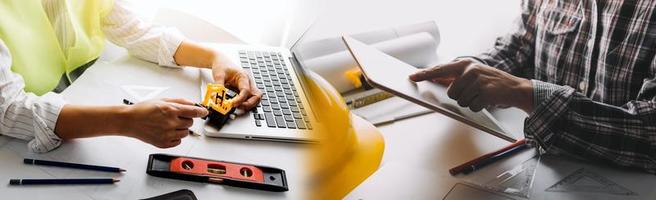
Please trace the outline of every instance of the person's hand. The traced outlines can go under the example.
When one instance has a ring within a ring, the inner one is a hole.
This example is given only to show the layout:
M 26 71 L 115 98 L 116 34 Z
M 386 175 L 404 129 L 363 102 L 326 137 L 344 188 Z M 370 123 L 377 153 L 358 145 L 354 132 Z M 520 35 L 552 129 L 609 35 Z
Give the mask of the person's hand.
M 262 96 L 262 92 L 258 89 L 253 81 L 243 69 L 235 64 L 220 53 L 217 53 L 213 62 L 212 67 L 213 77 L 216 84 L 223 84 L 230 88 L 236 88 L 239 92 L 238 96 L 235 97 L 233 101 L 235 106 L 245 110 L 249 110 L 258 104 Z
M 133 137 L 160 148 L 168 148 L 176 146 L 181 143 L 181 139 L 190 134 L 190 130 L 187 129 L 193 125 L 193 118 L 208 116 L 208 110 L 200 107 L 194 106 L 194 103 L 188 100 L 180 99 L 163 99 L 161 100 L 156 100 L 141 102 L 127 107 L 123 132 L 128 136 Z
M 462 59 L 456 61 L 416 72 L 409 77 L 411 80 L 416 82 L 428 80 L 434 82 L 448 85 L 447 93 L 449 97 L 457 101 L 460 106 L 468 107 L 473 111 L 477 112 L 489 106 L 510 106 L 517 107 L 531 114 L 533 107 L 533 87 L 530 80 L 514 76 L 505 72 L 492 67 L 481 64 L 470 59 Z

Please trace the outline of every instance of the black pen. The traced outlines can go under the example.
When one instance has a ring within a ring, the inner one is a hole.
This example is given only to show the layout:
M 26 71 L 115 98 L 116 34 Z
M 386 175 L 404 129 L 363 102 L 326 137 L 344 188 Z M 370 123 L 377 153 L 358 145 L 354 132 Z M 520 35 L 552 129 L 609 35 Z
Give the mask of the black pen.
M 112 178 L 81 178 L 79 179 L 10 179 L 9 185 L 55 185 L 86 184 L 113 184 L 120 181 L 120 180 Z
M 133 105 L 134 103 L 126 99 L 123 99 L 123 103 L 126 105 Z
M 62 167 L 78 169 L 109 172 L 125 172 L 126 170 L 115 167 L 100 166 L 94 165 L 90 165 L 74 163 L 71 163 L 55 161 L 41 160 L 25 158 L 24 161 L 25 164 L 37 165 L 50 166 Z

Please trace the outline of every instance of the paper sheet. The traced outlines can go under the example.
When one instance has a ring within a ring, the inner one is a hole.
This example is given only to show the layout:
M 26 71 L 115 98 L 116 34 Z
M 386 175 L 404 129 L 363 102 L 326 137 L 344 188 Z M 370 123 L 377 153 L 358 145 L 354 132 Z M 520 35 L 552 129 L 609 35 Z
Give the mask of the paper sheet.
M 436 50 L 439 44 L 439 32 L 436 25 L 431 22 L 402 27 L 387 29 L 353 35 L 353 37 L 415 67 L 425 67 L 437 63 L 437 57 Z M 347 92 L 355 88 L 351 82 L 344 76 L 344 72 L 348 70 L 357 69 L 357 64 L 348 51 L 341 40 L 341 36 L 302 44 L 299 52 L 305 66 L 319 74 L 329 82 L 341 93 Z
M 440 40 L 440 32 L 434 20 L 420 23 L 401 26 L 391 28 L 387 28 L 361 33 L 349 35 L 354 38 L 367 44 L 373 44 L 423 32 L 429 33 L 433 38 L 435 40 L 436 46 L 439 46 Z M 346 47 L 339 35 L 334 37 L 304 43 L 298 47 L 299 49 L 300 55 L 304 60 L 308 60 L 314 58 L 339 52 L 347 50 Z
M 147 86 L 139 85 L 124 85 L 120 87 L 122 88 L 121 89 L 131 96 L 134 101 L 132 102 L 139 102 L 152 99 L 157 96 L 159 95 L 168 89 L 168 87 Z

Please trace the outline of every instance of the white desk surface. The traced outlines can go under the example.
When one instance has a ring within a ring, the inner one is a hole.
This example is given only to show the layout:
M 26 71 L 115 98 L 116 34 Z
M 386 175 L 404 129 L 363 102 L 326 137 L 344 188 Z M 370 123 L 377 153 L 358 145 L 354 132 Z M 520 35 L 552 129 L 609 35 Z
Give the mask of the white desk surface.
M 154 196 L 182 189 L 190 189 L 201 199 L 299 199 L 302 194 L 301 174 L 303 165 L 302 153 L 303 145 L 295 144 L 210 138 L 203 136 L 192 136 L 184 138 L 181 145 L 170 149 L 160 149 L 134 139 L 122 137 L 106 137 L 74 140 L 66 142 L 60 147 L 48 153 L 42 154 L 28 153 L 25 141 L 0 137 L 0 169 L 0 180 L 7 180 L 11 178 L 60 178 L 83 177 L 118 177 L 121 181 L 115 185 L 92 186 L 10 186 L 0 183 L 0 193 L 4 199 L 136 199 Z M 197 69 L 175 69 L 165 68 L 129 57 L 125 57 L 112 63 L 99 63 L 90 68 L 77 82 L 63 93 L 65 97 L 70 103 L 96 105 L 120 104 L 123 98 L 132 98 L 120 88 L 126 85 L 154 86 L 168 88 L 157 97 L 180 97 L 200 101 L 199 80 L 199 73 Z M 146 174 L 147 159 L 150 153 L 165 153 L 278 167 L 286 170 L 290 191 L 286 192 L 269 192 L 217 185 L 176 180 L 154 177 Z M 25 157 L 29 157 L 121 167 L 127 170 L 125 174 L 106 173 L 38 166 L 24 165 L 21 160 Z M 193 129 L 200 131 L 201 120 L 197 120 Z
M 119 176 L 121 182 L 115 185 L 101 186 L 79 186 L 67 187 L 57 186 L 11 187 L 1 184 L 0 191 L 4 199 L 38 198 L 43 199 L 128 199 L 144 198 L 185 188 L 190 189 L 201 199 L 261 199 L 265 198 L 284 199 L 300 199 L 302 187 L 301 183 L 302 160 L 300 151 L 301 145 L 194 137 L 187 137 L 179 147 L 163 150 L 130 138 L 110 137 L 77 140 L 66 143 L 56 150 L 46 154 L 28 154 L 23 141 L 0 137 L 0 156 L 2 169 L 12 169 L 0 171 L 0 180 L 18 178 L 116 176 L 113 174 L 23 165 L 22 158 L 26 156 L 125 167 L 129 172 Z M 442 43 L 437 52 L 446 55 L 472 55 L 492 46 L 495 37 L 507 31 L 513 19 L 519 12 L 519 0 L 507 1 L 466 0 L 462 1 L 439 0 L 435 1 L 420 0 L 388 1 L 363 0 L 359 1 L 331 0 L 309 35 L 308 40 L 337 36 L 344 33 L 360 32 L 375 29 L 436 19 L 442 35 Z M 451 167 L 507 144 L 502 140 L 465 126 L 455 121 L 438 114 L 431 114 L 380 127 L 387 143 L 382 165 L 406 165 L 442 174 Z M 290 187 L 290 191 L 285 193 L 274 193 L 159 178 L 145 175 L 146 158 L 149 153 L 169 153 L 275 166 L 287 170 Z M 116 66 L 93 66 L 99 78 L 79 88 L 68 90 L 66 96 L 70 102 L 88 104 L 118 104 L 128 95 L 120 89 L 121 85 L 165 86 L 170 87 L 159 97 L 183 97 L 198 100 L 200 95 L 197 89 L 197 71 L 165 69 L 137 60 L 124 58 L 115 62 Z M 375 190 L 363 184 L 349 198 L 371 199 L 399 192 L 392 190 Z M 445 185 L 453 179 L 444 178 L 427 180 L 436 186 L 408 192 L 435 194 L 434 198 L 439 199 L 441 194 L 450 188 Z M 391 178 L 374 181 L 394 183 Z M 161 75 L 150 79 L 146 74 L 152 73 Z
M 346 199 L 441 199 L 458 180 L 448 174 L 448 169 L 481 155 L 498 149 L 508 144 L 507 142 L 439 114 L 430 114 L 385 125 L 379 127 L 385 139 L 385 150 L 380 170 L 381 174 L 375 174 L 355 189 Z M 513 20 L 519 15 L 520 1 L 478 0 L 451 1 L 445 0 L 428 1 L 424 0 L 385 1 L 365 0 L 356 1 L 339 0 L 330 0 L 324 13 L 317 21 L 312 30 L 307 33 L 309 41 L 320 38 L 333 37 L 348 33 L 355 33 L 392 26 L 415 23 L 431 20 L 436 21 L 441 33 L 441 43 L 438 49 L 438 55 L 442 58 L 464 55 L 475 55 L 493 46 L 495 38 L 509 31 L 512 27 Z M 518 135 L 522 135 L 523 118 L 525 114 L 515 108 L 500 113 L 506 126 Z M 404 104 L 404 100 L 397 100 L 396 105 Z M 406 102 L 406 106 L 415 106 Z M 386 167 L 391 169 L 381 171 Z M 416 180 L 406 177 L 416 177 Z

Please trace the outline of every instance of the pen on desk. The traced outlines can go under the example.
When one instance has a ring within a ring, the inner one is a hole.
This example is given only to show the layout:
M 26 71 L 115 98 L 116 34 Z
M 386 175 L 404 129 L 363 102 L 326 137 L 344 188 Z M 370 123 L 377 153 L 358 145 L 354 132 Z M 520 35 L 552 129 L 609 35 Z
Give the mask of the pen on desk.
M 126 99 L 123 99 L 122 102 L 126 105 L 133 105 L 134 103 Z M 194 106 L 200 107 L 204 107 L 200 104 L 198 103 L 195 103 Z
M 126 105 L 133 105 L 134 103 L 126 99 L 123 99 L 123 103 Z
M 94 165 L 90 165 L 74 163 L 71 163 L 55 161 L 41 160 L 25 158 L 24 161 L 25 164 L 37 165 L 50 166 L 62 167 L 78 169 L 109 172 L 125 172 L 126 170 L 115 167 L 100 166 Z
M 464 169 L 463 172 L 464 174 L 468 174 L 472 172 L 488 165 L 502 159 L 510 156 L 524 149 L 528 146 L 527 144 L 523 144 L 518 146 L 517 146 L 505 152 L 496 155 L 487 159 L 485 159 L 475 164 L 469 166 Z
M 501 154 L 509 151 L 519 146 L 524 145 L 525 145 L 526 140 L 522 139 L 503 148 L 493 152 L 486 154 L 467 162 L 455 167 L 450 169 L 449 172 L 451 175 L 455 175 L 463 172 L 469 168 L 471 168 L 471 166 L 481 162 L 484 160 L 489 159 L 499 154 Z
M 80 178 L 78 179 L 10 179 L 9 185 L 60 185 L 81 184 L 113 184 L 120 181 L 120 180 L 113 178 Z

